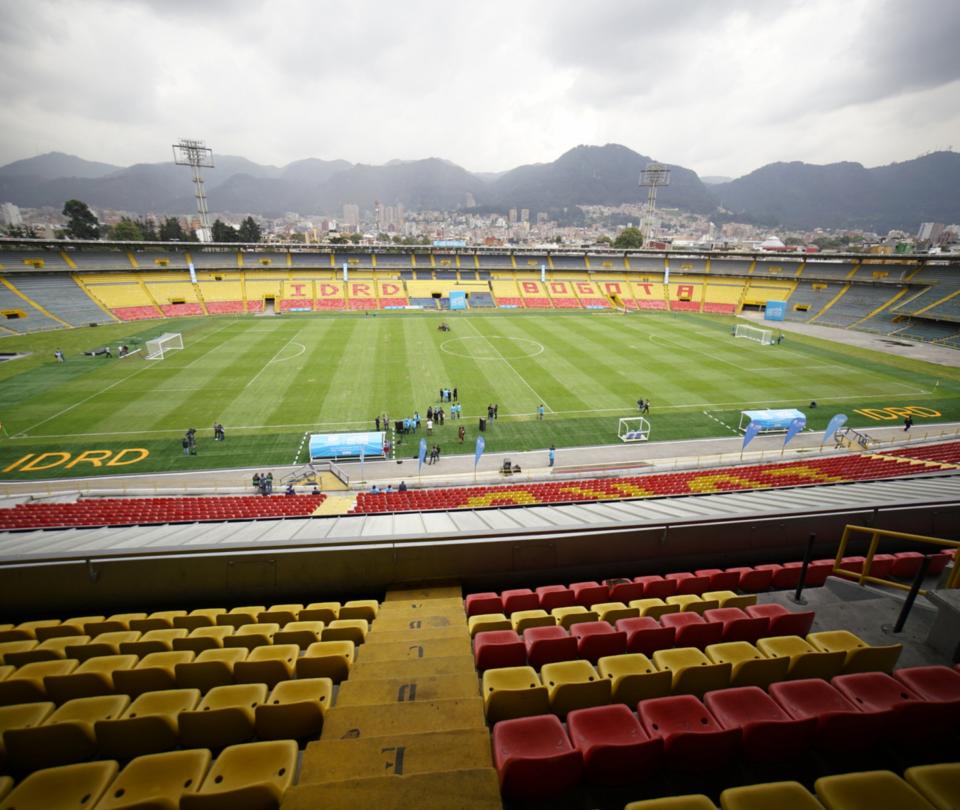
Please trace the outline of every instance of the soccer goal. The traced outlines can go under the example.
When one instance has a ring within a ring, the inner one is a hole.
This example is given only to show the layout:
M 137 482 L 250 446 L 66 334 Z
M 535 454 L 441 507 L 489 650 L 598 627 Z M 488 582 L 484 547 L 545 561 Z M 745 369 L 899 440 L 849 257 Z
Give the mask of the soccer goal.
M 146 350 L 145 359 L 150 360 L 161 360 L 165 358 L 166 353 L 175 350 L 182 350 L 184 347 L 181 333 L 166 333 L 157 338 L 152 339 L 145 341 L 145 346 Z
M 648 420 L 643 417 L 626 417 L 619 419 L 618 436 L 623 442 L 636 442 L 648 440 L 650 432 L 650 424 Z
M 743 338 L 761 343 L 763 345 L 769 345 L 774 342 L 772 330 L 764 329 L 744 324 L 736 324 L 734 335 L 737 338 Z

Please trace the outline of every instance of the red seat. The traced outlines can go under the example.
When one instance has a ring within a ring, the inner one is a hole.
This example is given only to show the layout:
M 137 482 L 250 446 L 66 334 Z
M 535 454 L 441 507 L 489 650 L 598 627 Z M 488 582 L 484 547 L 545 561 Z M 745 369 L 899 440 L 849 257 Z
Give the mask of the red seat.
M 481 631 L 473 638 L 473 648 L 476 668 L 480 671 L 488 669 L 517 666 L 523 666 L 527 664 L 526 648 L 524 642 L 518 634 L 512 630 Z
M 745 610 L 748 616 L 755 618 L 764 618 L 768 620 L 769 624 L 764 636 L 796 635 L 804 637 L 810 632 L 815 616 L 814 611 L 791 611 L 779 604 L 769 603 L 747 606 Z
M 677 584 L 676 594 L 699 594 L 710 589 L 710 578 L 706 576 L 697 576 L 689 572 L 677 572 L 665 574 L 665 580 L 674 580 Z
M 503 604 L 500 596 L 492 592 L 486 592 L 467 595 L 465 602 L 466 615 L 469 617 L 476 615 L 504 612 Z
M 615 629 L 606 622 L 600 621 L 576 623 L 570 627 L 571 634 L 577 641 L 578 652 L 580 657 L 596 664 L 600 657 L 622 654 L 626 652 L 626 632 Z
M 725 590 L 736 590 L 739 586 L 739 575 L 735 572 L 726 571 L 722 569 L 713 568 L 711 569 L 700 569 L 695 571 L 696 576 L 709 576 L 708 591 Z
M 641 653 L 649 656 L 657 650 L 674 647 L 676 630 L 671 627 L 665 627 L 651 617 L 633 617 L 617 620 L 616 625 L 616 630 L 626 632 L 626 653 Z
M 560 626 L 528 627 L 523 634 L 523 639 L 526 650 L 527 663 L 538 670 L 545 664 L 554 662 L 578 659 L 578 647 L 577 640 L 569 634 L 567 630 Z
M 722 640 L 723 626 L 722 622 L 712 621 L 708 622 L 700 615 L 693 611 L 663 614 L 660 618 L 661 624 L 675 629 L 675 638 L 674 645 L 678 647 L 694 647 L 702 649 L 711 644 L 718 643 Z
M 593 581 L 588 582 L 571 583 L 570 588 L 574 594 L 575 604 L 588 608 L 595 604 L 599 604 L 608 601 L 608 587 Z
M 714 770 L 730 764 L 739 743 L 740 731 L 735 729 L 722 729 L 700 700 L 690 694 L 669 697 L 648 699 L 640 702 L 638 712 L 642 725 L 649 736 L 663 738 L 666 761 L 674 768 L 684 771 Z
M 527 610 L 533 610 L 541 608 L 538 596 L 534 592 L 526 588 L 521 589 L 512 589 L 502 591 L 500 596 L 505 614 L 509 615 L 516 611 Z
M 805 587 L 820 587 L 825 584 L 827 577 L 831 575 L 834 563 L 834 559 L 819 559 L 811 562 L 808 568 Z M 802 569 L 802 562 L 789 562 L 784 564 L 784 568 L 794 568 Z
M 609 592 L 609 601 L 618 601 L 626 604 L 633 600 L 636 600 L 644 597 L 644 587 L 643 583 L 637 583 L 630 580 L 607 581 Z
M 761 688 L 754 686 L 711 691 L 706 694 L 704 700 L 707 707 L 723 728 L 740 729 L 743 753 L 753 762 L 772 762 L 791 759 L 801 756 L 812 746 L 817 724 L 816 717 L 792 718 Z
M 934 576 L 939 575 L 953 558 L 954 554 L 953 550 L 943 550 L 931 556 L 931 560 L 927 570 L 927 576 Z
M 926 701 L 939 704 L 944 708 L 948 715 L 952 716 L 954 722 L 960 721 L 960 671 L 944 666 L 920 666 L 918 667 L 902 668 L 894 672 L 894 677 Z
M 571 590 L 562 585 L 549 585 L 536 588 L 536 592 L 539 602 L 539 607 L 549 612 L 554 608 L 574 606 L 576 602 L 575 596 Z
M 765 564 L 754 566 L 755 570 L 769 570 L 772 575 L 770 588 L 777 590 L 790 590 L 795 589 L 799 581 L 802 568 L 802 563 L 787 563 L 783 565 L 775 564 Z
M 817 722 L 816 745 L 826 752 L 839 755 L 871 749 L 882 741 L 880 733 L 886 719 L 884 712 L 865 712 L 860 709 L 831 684 L 821 679 L 816 678 L 771 683 L 768 692 L 787 714 L 796 719 L 815 718 Z
M 848 700 L 867 712 L 874 712 L 886 715 L 888 729 L 897 743 L 921 744 L 945 736 L 952 728 L 949 718 L 938 703 L 927 702 L 903 683 L 885 673 L 877 672 L 868 672 L 835 676 L 831 682 Z
M 765 634 L 769 624 L 768 618 L 752 618 L 740 608 L 715 608 L 704 611 L 704 618 L 709 622 L 720 622 L 723 626 L 722 641 L 745 641 L 754 643 Z
M 891 568 L 891 574 L 896 577 L 908 579 L 913 579 L 917 574 L 921 566 L 924 555 L 918 552 L 911 551 L 894 553 L 894 561 Z
M 581 755 L 572 745 L 558 718 L 552 714 L 499 721 L 493 728 L 492 743 L 495 763 L 504 797 L 516 800 L 542 800 L 561 795 L 579 784 L 583 767 Z
M 725 570 L 732 572 L 736 572 L 739 576 L 739 589 L 747 592 L 754 593 L 768 590 L 772 581 L 773 572 L 766 569 L 758 569 L 750 567 L 732 567 Z
M 567 728 L 571 741 L 583 758 L 585 777 L 595 784 L 625 784 L 639 781 L 653 775 L 659 766 L 663 755 L 663 741 L 659 738 L 651 738 L 644 730 L 635 714 L 625 705 L 616 704 L 575 710 L 567 714 Z
M 634 578 L 634 582 L 644 584 L 643 598 L 663 598 L 673 595 L 677 593 L 677 581 L 672 579 L 665 579 L 658 575 L 647 575 Z

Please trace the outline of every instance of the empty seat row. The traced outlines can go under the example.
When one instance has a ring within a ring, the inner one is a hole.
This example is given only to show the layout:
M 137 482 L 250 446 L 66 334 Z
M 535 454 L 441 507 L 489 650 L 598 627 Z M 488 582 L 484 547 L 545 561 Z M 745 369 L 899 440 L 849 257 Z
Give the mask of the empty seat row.
M 277 808 L 296 774 L 298 747 L 295 741 L 282 740 L 237 745 L 225 748 L 214 761 L 210 750 L 201 748 L 142 756 L 132 760 L 121 772 L 118 762 L 111 760 L 67 765 L 36 771 L 19 783 L 4 797 L 0 786 L 0 810 L 55 810 L 84 807 L 88 810 L 120 810 L 124 808 L 180 808 L 184 810 L 219 810 L 226 808 Z
M 136 756 L 187 747 L 219 748 L 252 740 L 303 739 L 321 734 L 324 715 L 333 701 L 333 683 L 328 677 L 279 682 L 271 690 L 264 684 L 240 684 L 215 687 L 202 696 L 198 689 L 174 689 L 143 693 L 132 701 L 124 694 L 73 699 L 56 708 L 50 701 L 0 708 L 0 770 L 19 773 L 96 758 L 129 759 Z
M 485 670 L 481 688 L 488 722 L 552 712 L 562 716 L 571 709 L 616 702 L 631 705 L 641 698 L 672 694 L 701 694 L 730 686 L 766 686 L 782 680 L 833 677 L 840 673 L 892 672 L 901 650 L 900 645 L 873 647 L 846 630 L 810 634 L 807 641 L 797 636 L 783 636 L 760 640 L 757 647 L 743 640 L 709 645 L 704 651 L 691 647 L 657 650 L 651 658 L 638 652 L 600 657 L 596 664 L 580 659 L 564 660 L 543 664 L 539 673 L 531 666 L 521 665 Z
M 593 605 L 591 612 L 581 608 L 558 608 L 555 615 L 541 611 L 518 611 L 508 620 L 501 614 L 472 617 L 474 659 L 478 670 L 528 664 L 538 669 L 545 663 L 583 658 L 595 663 L 603 656 L 631 653 L 651 655 L 658 650 L 680 647 L 704 648 L 721 642 L 747 641 L 752 643 L 769 636 L 804 636 L 809 633 L 814 619 L 813 611 L 793 612 L 777 604 L 747 605 L 745 611 L 738 608 L 709 608 L 701 612 L 699 604 L 708 605 L 716 601 L 684 602 L 682 612 L 677 604 L 668 605 L 660 600 L 638 600 L 649 604 L 644 606 L 645 615 L 639 615 L 641 608 L 622 605 Z
M 566 715 L 566 729 L 554 714 L 502 720 L 493 727 L 494 756 L 504 795 L 512 799 L 543 799 L 563 793 L 585 779 L 596 784 L 624 784 L 641 782 L 663 768 L 680 773 L 722 772 L 738 761 L 754 766 L 795 761 L 816 749 L 840 756 L 891 745 L 914 751 L 919 746 L 936 749 L 945 740 L 957 737 L 960 706 L 960 672 L 937 666 L 902 670 L 896 679 L 884 673 L 862 673 L 836 676 L 832 682 L 815 679 L 773 684 L 768 691 L 752 686 L 709 691 L 702 700 L 690 695 L 644 699 L 636 705 L 636 714 L 624 704 L 572 708 Z

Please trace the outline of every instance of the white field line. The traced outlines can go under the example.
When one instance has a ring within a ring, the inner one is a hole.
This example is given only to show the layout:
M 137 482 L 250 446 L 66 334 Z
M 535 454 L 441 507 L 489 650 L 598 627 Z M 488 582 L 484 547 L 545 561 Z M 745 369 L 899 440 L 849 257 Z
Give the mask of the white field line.
M 47 438 L 70 439 L 83 438 L 137 436 L 148 438 L 157 434 L 182 434 L 186 427 L 167 429 L 101 432 L 66 434 L 40 434 L 30 437 L 19 434 L 11 438 Z M 363 426 L 369 424 L 369 420 L 357 420 L 353 421 L 297 423 L 261 425 L 229 426 L 231 432 L 294 429 L 316 429 Z M 656 406 L 655 411 L 695 410 L 751 407 L 761 405 L 796 404 L 797 397 L 789 399 L 769 400 L 754 400 L 750 402 L 697 403 Z M 551 411 L 554 415 L 624 414 L 635 413 L 635 403 L 618 408 Z M 811 399 L 831 402 L 889 400 L 890 394 L 876 395 L 839 397 L 826 394 L 813 393 Z M 536 412 L 525 412 L 521 413 L 505 413 L 500 417 L 506 419 L 536 416 Z M 484 414 L 479 413 L 474 415 L 468 414 L 462 419 L 473 420 Z
M 475 332 L 486 341 L 493 351 L 497 353 L 499 357 L 514 373 L 535 396 L 538 401 L 544 405 L 546 411 L 553 413 L 557 413 L 546 401 L 526 380 L 512 365 L 506 357 L 499 351 L 491 340 L 480 332 L 470 320 L 465 320 Z
M 735 434 L 740 432 L 734 428 L 713 415 L 707 410 L 703 410 L 702 413 L 715 422 L 719 424 L 723 427 Z
M 252 385 L 267 368 L 268 366 L 272 364 L 287 347 L 295 342 L 295 338 L 299 336 L 304 329 L 300 329 L 297 333 L 280 348 L 270 360 L 266 362 L 252 379 L 244 386 L 244 390 Z

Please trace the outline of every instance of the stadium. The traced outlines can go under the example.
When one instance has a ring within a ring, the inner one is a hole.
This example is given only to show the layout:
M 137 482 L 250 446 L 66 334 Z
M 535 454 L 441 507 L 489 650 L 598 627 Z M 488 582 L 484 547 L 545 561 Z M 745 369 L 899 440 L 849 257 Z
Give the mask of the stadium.
M 957 807 L 960 704 L 960 475 L 960 259 L 951 256 L 475 248 L 134 243 L 0 239 L 0 593 L 0 797 L 12 789 L 18 806 L 299 808 L 320 807 L 820 808 Z

